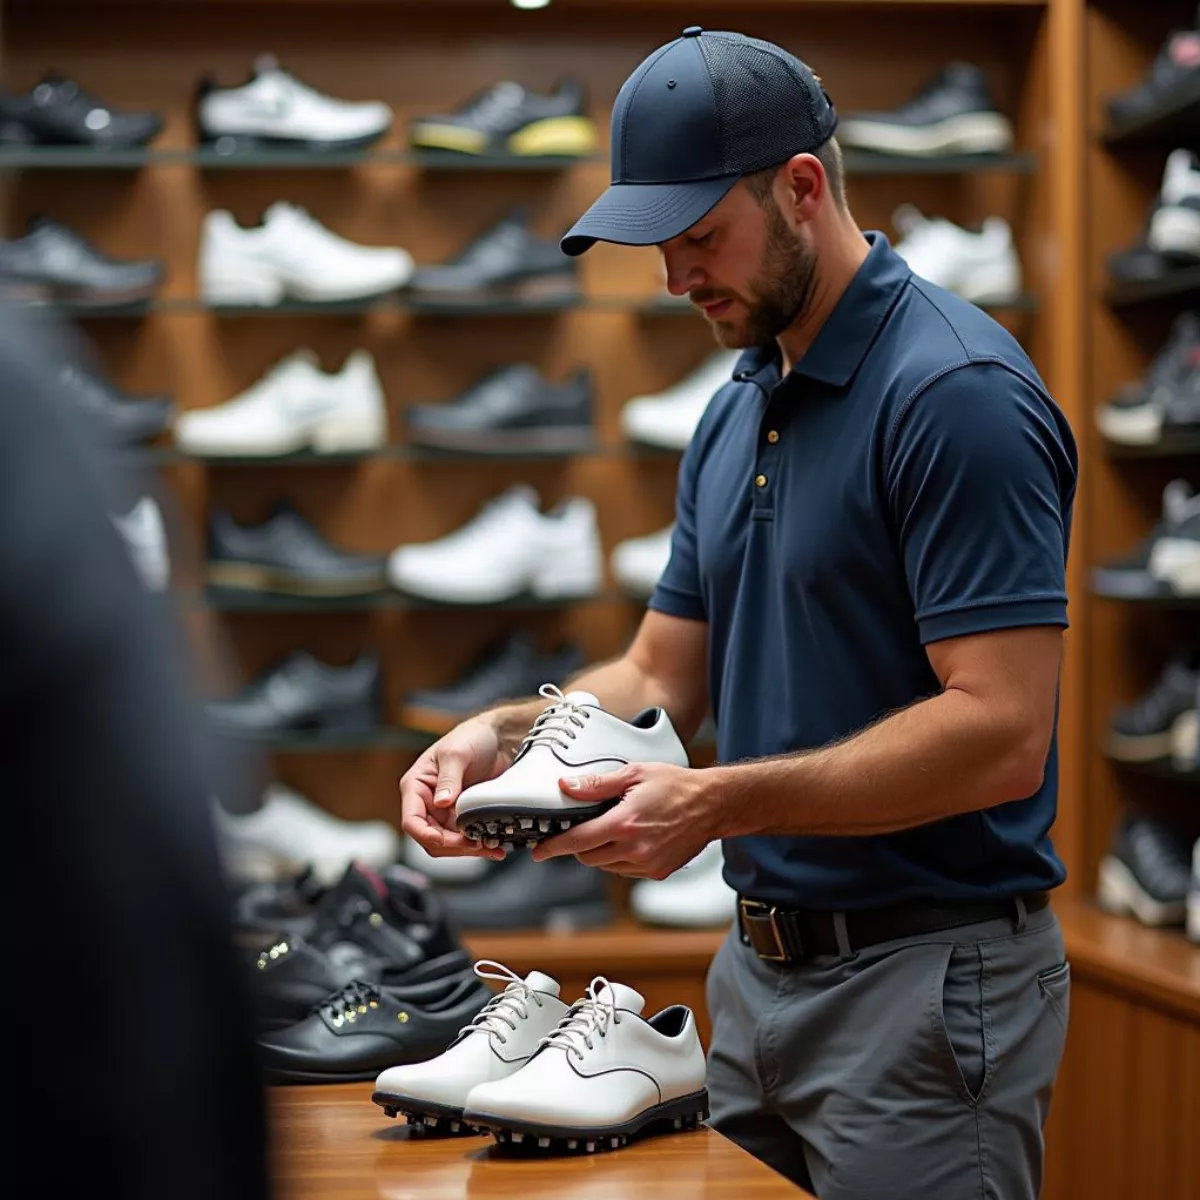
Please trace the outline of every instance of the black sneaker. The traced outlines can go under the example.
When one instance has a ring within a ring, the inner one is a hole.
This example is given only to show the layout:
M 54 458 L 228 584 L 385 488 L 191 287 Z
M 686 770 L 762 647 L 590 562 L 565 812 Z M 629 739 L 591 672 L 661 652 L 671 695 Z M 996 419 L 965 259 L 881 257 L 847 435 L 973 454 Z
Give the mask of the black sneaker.
M 13 134 L 2 139 L 9 144 L 20 140 L 14 129 L 26 130 L 32 143 L 46 145 L 68 145 L 94 148 L 99 151 L 134 148 L 144 146 L 160 133 L 163 125 L 162 117 L 153 111 L 123 112 L 95 98 L 73 81 L 47 74 L 28 94 L 12 94 L 0 88 L 0 120 L 14 127 Z
M 209 546 L 206 576 L 208 584 L 222 588 L 315 597 L 347 597 L 373 593 L 386 587 L 383 556 L 345 551 L 327 542 L 290 504 L 279 504 L 270 519 L 256 526 L 241 526 L 225 511 L 216 511 L 209 518 Z
M 59 382 L 80 410 L 86 413 L 101 440 L 117 446 L 128 446 L 152 441 L 166 431 L 172 421 L 173 403 L 169 397 L 158 396 L 134 397 L 124 395 L 110 381 L 76 364 L 64 364 L 57 372 Z
M 586 661 L 582 648 L 575 644 L 568 644 L 549 654 L 541 654 L 532 638 L 524 632 L 516 632 L 489 647 L 467 670 L 461 679 L 447 687 L 415 690 L 406 696 L 399 711 L 399 723 L 408 728 L 438 735 L 447 733 L 463 720 L 504 700 L 536 694 L 540 686 L 547 681 L 560 684 L 583 667 Z
M 1104 437 L 1115 443 L 1129 445 L 1152 445 L 1160 441 L 1167 420 L 1186 425 L 1187 419 L 1167 417 L 1172 410 L 1185 415 L 1189 410 L 1188 397 L 1194 394 L 1200 370 L 1200 317 L 1194 312 L 1184 312 L 1176 319 L 1166 342 L 1154 358 L 1140 380 L 1121 389 L 1108 402 L 1097 409 L 1096 418 L 1097 426 Z
M 527 451 L 575 451 L 588 449 L 596 440 L 592 420 L 593 387 L 590 372 L 582 368 L 562 384 L 547 381 L 534 366 L 516 363 L 489 373 L 455 398 L 443 404 L 411 405 L 407 415 L 410 442 L 421 445 L 469 451 L 482 454 Z
M 1110 120 L 1115 127 L 1143 121 L 1161 112 L 1172 110 L 1200 99 L 1200 31 L 1192 29 L 1172 33 L 1160 50 L 1143 81 L 1131 89 L 1108 99 L 1106 105 Z
M 1170 388 L 1165 394 L 1162 421 L 1162 432 L 1165 437 L 1192 437 L 1200 435 L 1200 348 L 1193 348 L 1189 360 L 1189 370 L 1183 381 Z
M 1182 924 L 1185 918 L 1189 879 L 1188 844 L 1172 827 L 1145 817 L 1128 817 L 1122 822 L 1110 853 L 1101 861 L 1099 872 L 1098 903 L 1107 911 L 1120 914 L 1132 914 L 1143 924 L 1157 926 Z
M 997 110 L 984 71 L 973 65 L 959 62 L 948 64 L 917 96 L 895 109 L 884 112 L 862 112 L 846 114 L 839 123 L 838 136 L 842 146 L 887 154 L 927 157 L 960 154 L 1000 154 L 1010 151 L 1014 140 L 1011 122 Z
M 450 113 L 418 117 L 410 127 L 409 144 L 416 149 L 444 151 L 473 155 L 513 155 L 523 157 L 578 157 L 590 154 L 596 149 L 596 127 L 585 111 L 584 89 L 578 82 L 564 81 L 549 95 L 535 94 L 514 81 L 502 81 L 478 93 Z
M 482 233 L 455 258 L 445 265 L 418 268 L 412 277 L 408 298 L 415 308 L 451 309 L 492 302 L 514 302 L 572 304 L 580 297 L 576 260 L 562 253 L 557 240 L 540 238 L 528 226 L 524 213 L 517 209 Z
M 476 883 L 448 890 L 442 898 L 453 924 L 463 930 L 499 930 L 540 929 L 557 933 L 606 925 L 613 919 L 607 896 L 604 873 L 569 856 L 535 862 L 526 850 L 513 850 L 504 859 L 490 865 L 488 873 Z
M 29 233 L 23 238 L 0 242 L 0 291 L 14 299 L 33 302 L 63 301 L 100 307 L 126 304 L 150 298 L 161 284 L 164 274 L 161 264 L 153 260 L 117 260 L 104 254 L 79 235 L 49 218 L 37 218 L 31 224 Z
M 1200 672 L 1194 659 L 1183 657 L 1170 661 L 1151 689 L 1132 704 L 1116 713 L 1110 723 L 1106 750 L 1113 759 L 1128 762 L 1146 762 L 1170 757 L 1174 743 L 1176 725 L 1196 704 L 1197 687 L 1200 683 Z
M 1091 576 L 1093 593 L 1115 599 L 1161 599 L 1172 595 L 1171 569 L 1191 570 L 1186 553 L 1175 553 L 1180 546 L 1186 547 L 1200 535 L 1200 501 L 1185 480 L 1174 480 L 1165 487 L 1163 495 L 1163 515 L 1152 531 L 1128 553 L 1092 569 Z
M 210 701 L 205 708 L 217 731 L 239 738 L 270 740 L 289 733 L 364 732 L 377 728 L 380 681 L 380 662 L 377 654 L 363 653 L 356 662 L 345 668 L 330 667 L 304 652 L 295 652 L 247 686 L 240 694 L 228 700 Z
M 388 1067 L 429 1060 L 443 1053 L 462 1030 L 493 997 L 493 992 L 468 969 L 465 974 L 421 985 L 391 989 L 369 981 L 354 981 L 316 1006 L 310 1015 L 292 1027 L 260 1036 L 258 1043 L 261 1063 L 268 1083 L 319 1083 L 373 1080 Z
M 256 884 L 243 890 L 235 897 L 233 907 L 233 922 L 235 934 L 243 943 L 264 946 L 300 936 L 312 930 L 317 906 L 330 889 L 323 884 L 311 867 L 305 867 L 293 876 L 276 882 Z

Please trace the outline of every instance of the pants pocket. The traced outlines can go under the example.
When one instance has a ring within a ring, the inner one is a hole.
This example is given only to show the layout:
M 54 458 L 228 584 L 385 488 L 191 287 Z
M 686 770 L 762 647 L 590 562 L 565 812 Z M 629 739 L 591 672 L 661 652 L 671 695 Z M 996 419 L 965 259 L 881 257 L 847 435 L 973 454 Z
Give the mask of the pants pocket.
M 1069 1017 L 1070 977 L 1070 964 L 1065 961 L 1057 965 L 1037 973 L 1037 980 L 1039 991 L 1056 1014 L 1065 1031 Z
M 992 1057 L 988 1027 L 987 996 L 987 972 L 978 945 L 952 946 L 945 961 L 940 989 L 936 992 L 935 1017 L 936 1032 L 942 1040 L 956 1075 L 956 1082 L 965 1099 L 973 1105 L 978 1102 L 989 1076 Z

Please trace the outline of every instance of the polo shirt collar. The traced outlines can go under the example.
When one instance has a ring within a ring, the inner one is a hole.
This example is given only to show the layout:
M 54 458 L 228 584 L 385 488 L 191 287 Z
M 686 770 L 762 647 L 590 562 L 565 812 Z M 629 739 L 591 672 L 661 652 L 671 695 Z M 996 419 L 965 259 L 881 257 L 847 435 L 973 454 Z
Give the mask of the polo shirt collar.
M 910 268 L 891 248 L 885 235 L 876 230 L 864 233 L 870 247 L 868 254 L 803 357 L 793 368 L 793 373 L 837 387 L 845 387 L 852 379 L 911 272 Z M 779 346 L 773 341 L 764 346 L 751 348 L 743 352 L 735 367 L 734 377 L 767 386 L 772 382 L 765 374 L 770 368 L 778 379 Z

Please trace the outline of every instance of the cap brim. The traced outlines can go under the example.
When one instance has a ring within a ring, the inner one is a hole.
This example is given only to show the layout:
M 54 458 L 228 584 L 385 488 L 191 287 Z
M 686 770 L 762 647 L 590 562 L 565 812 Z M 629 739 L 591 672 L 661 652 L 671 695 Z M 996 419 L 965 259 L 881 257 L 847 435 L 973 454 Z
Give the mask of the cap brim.
M 678 236 L 704 217 L 732 188 L 741 176 L 735 175 L 712 179 L 682 183 L 614 184 L 608 188 L 561 240 L 560 247 L 565 255 L 576 256 L 586 251 L 597 241 L 640 246 L 659 244 Z

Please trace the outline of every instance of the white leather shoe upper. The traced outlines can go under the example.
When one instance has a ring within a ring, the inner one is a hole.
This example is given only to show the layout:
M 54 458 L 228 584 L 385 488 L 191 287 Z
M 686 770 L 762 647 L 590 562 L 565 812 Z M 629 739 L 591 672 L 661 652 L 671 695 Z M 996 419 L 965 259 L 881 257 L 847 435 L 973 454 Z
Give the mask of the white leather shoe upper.
M 383 133 L 391 125 L 393 114 L 389 106 L 379 101 L 351 102 L 324 95 L 294 77 L 268 55 L 255 63 L 257 69 L 254 78 L 244 86 L 216 89 L 200 98 L 197 108 L 199 120 L 209 136 L 239 135 L 320 142 L 334 142 L 360 139 Z
M 388 573 L 393 586 L 408 593 L 447 603 L 495 603 L 529 592 L 543 597 L 591 595 L 602 585 L 603 558 L 594 504 L 580 497 L 565 502 L 549 513 L 541 514 L 537 493 L 526 485 L 516 485 L 482 507 L 475 517 L 451 534 L 431 542 L 402 545 L 389 558 Z
M 219 209 L 206 215 L 202 231 L 199 274 L 202 296 L 225 303 L 237 302 L 236 288 L 270 282 L 298 299 L 335 301 L 375 295 L 407 284 L 415 266 L 410 255 L 401 248 L 358 245 L 331 232 L 300 207 L 280 201 L 270 206 L 261 226 L 247 229 L 238 225 L 230 213 Z
M 561 777 L 575 773 L 604 774 L 636 762 L 658 762 L 688 766 L 688 756 L 664 709 L 646 709 L 631 724 L 603 710 L 594 694 L 577 690 L 564 695 L 555 685 L 544 684 L 539 692 L 553 701 L 536 719 L 511 766 L 496 778 L 466 788 L 457 799 L 456 816 L 459 823 L 481 809 L 503 810 L 506 806 L 533 807 L 553 815 L 580 807 L 580 802 L 564 794 L 557 783 Z
M 475 965 L 475 973 L 482 979 L 508 981 L 504 991 L 489 1002 L 443 1054 L 426 1062 L 393 1067 L 378 1075 L 375 1090 L 460 1109 L 473 1086 L 506 1078 L 524 1067 L 545 1035 L 555 1028 L 569 1006 L 559 998 L 560 985 L 552 978 L 536 970 L 522 979 L 500 964 L 485 959 Z
M 234 877 L 270 881 L 309 865 L 318 879 L 330 886 L 340 880 L 351 860 L 359 860 L 377 870 L 394 862 L 400 849 L 400 839 L 395 829 L 384 820 L 345 822 L 282 785 L 272 784 L 265 791 L 261 808 L 243 815 L 230 814 L 214 802 L 213 813 L 223 860 Z
M 632 440 L 679 450 L 686 448 L 704 411 L 717 390 L 730 381 L 733 368 L 741 353 L 737 351 L 719 351 L 711 356 L 686 378 L 660 394 L 633 398 L 623 406 L 620 416 L 621 427 L 626 437 Z
M 648 1020 L 643 1019 L 644 998 L 631 987 L 597 977 L 589 987 L 587 997 L 573 1006 L 523 1069 L 504 1079 L 478 1085 L 468 1095 L 465 1106 L 468 1121 L 472 1113 L 558 1127 L 592 1130 L 619 1125 L 662 1103 L 700 1092 L 705 1086 L 705 1060 L 692 1011 L 681 1005 L 669 1007 Z
M 327 425 L 353 429 L 360 444 L 382 445 L 386 440 L 386 410 L 381 385 L 371 356 L 364 349 L 351 352 L 339 373 L 323 373 L 311 351 L 301 350 L 281 361 L 259 381 L 224 404 L 180 414 L 175 423 L 175 439 L 182 449 L 199 455 L 288 453 L 309 443 L 314 432 Z
M 1021 272 L 1009 225 L 996 215 L 985 219 L 979 232 L 972 232 L 942 218 L 926 218 L 913 205 L 901 205 L 893 216 L 893 223 L 903 236 L 894 248 L 917 275 L 974 301 L 1012 299 L 1020 292 Z
M 644 537 L 632 538 L 621 542 L 613 549 L 610 559 L 611 573 L 618 585 L 630 592 L 640 596 L 650 596 L 669 561 L 674 528 L 673 524 L 664 529 Z
M 717 841 L 709 844 L 690 862 L 663 880 L 643 879 L 635 883 L 630 894 L 630 909 L 638 919 L 648 923 L 674 927 L 707 928 L 728 925 L 736 915 L 737 895 L 723 879 L 724 858 L 721 843 Z

